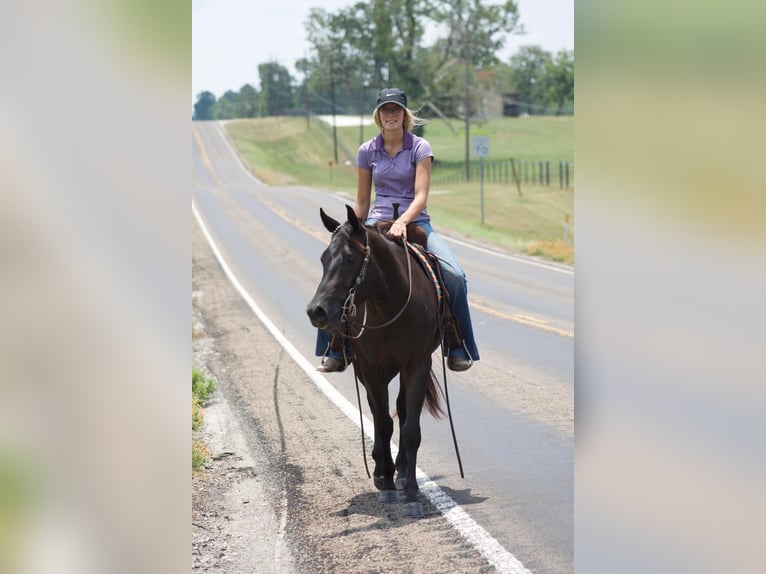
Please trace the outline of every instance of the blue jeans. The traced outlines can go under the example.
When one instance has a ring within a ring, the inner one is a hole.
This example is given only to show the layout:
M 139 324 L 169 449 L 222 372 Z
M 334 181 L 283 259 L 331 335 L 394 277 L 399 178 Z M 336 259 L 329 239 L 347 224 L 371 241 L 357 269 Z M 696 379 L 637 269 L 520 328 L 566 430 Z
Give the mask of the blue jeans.
M 429 222 L 418 222 L 417 225 L 425 231 L 427 236 L 426 249 L 437 256 L 443 280 L 449 296 L 450 308 L 457 320 L 460 333 L 465 348 L 473 361 L 478 361 L 480 357 L 474 336 L 467 297 L 467 281 L 464 271 L 457 261 L 446 242 L 434 231 Z M 316 351 L 317 356 L 324 355 L 330 342 L 330 334 L 323 330 L 318 330 L 317 336 Z M 342 358 L 342 353 L 330 350 L 328 357 Z M 379 222 L 374 219 L 368 219 L 365 225 L 371 225 Z

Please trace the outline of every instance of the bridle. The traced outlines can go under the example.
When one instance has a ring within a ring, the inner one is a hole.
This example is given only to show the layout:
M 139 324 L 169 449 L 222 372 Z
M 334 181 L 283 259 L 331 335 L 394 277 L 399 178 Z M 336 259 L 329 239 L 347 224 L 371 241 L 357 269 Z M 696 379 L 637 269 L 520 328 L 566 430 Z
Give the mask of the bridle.
M 367 308 L 364 304 L 364 315 L 362 321 L 361 327 L 356 335 L 351 335 L 349 319 L 357 316 L 357 308 L 355 300 L 357 289 L 364 282 L 371 255 L 371 251 L 367 234 L 367 230 L 365 229 L 365 253 L 361 268 L 359 273 L 355 279 L 342 307 L 341 324 L 345 329 L 336 331 L 340 336 L 350 339 L 357 339 L 361 337 L 365 330 L 369 330 L 380 329 L 388 326 L 395 322 L 403 313 L 411 300 L 412 290 L 412 279 L 411 258 L 406 246 L 403 242 L 405 255 L 407 260 L 408 274 L 408 293 L 407 298 L 400 310 L 391 319 L 380 325 L 367 325 Z M 333 235 L 339 231 L 341 227 L 340 224 L 333 233 Z

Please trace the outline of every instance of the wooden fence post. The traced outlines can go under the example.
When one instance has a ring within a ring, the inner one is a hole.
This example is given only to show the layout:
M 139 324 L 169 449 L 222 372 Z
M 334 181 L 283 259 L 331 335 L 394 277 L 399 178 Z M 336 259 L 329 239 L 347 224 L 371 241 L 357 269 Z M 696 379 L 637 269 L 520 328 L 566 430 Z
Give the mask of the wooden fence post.
M 521 186 L 520 188 L 520 183 L 516 170 L 515 162 L 513 158 L 510 159 L 513 178 L 515 181 L 517 188 L 517 190 L 519 197 L 522 197 Z

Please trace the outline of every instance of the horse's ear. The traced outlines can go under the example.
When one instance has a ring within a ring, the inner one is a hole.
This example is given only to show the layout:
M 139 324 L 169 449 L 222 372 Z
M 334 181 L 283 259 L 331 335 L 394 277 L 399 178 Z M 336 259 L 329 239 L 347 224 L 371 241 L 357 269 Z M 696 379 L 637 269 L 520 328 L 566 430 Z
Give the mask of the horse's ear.
M 348 221 L 351 223 L 353 229 L 356 233 L 360 232 L 361 227 L 360 226 L 360 221 L 355 212 L 353 208 L 346 203 Z
M 327 230 L 334 233 L 340 225 L 340 223 L 329 216 L 325 213 L 320 206 L 320 216 L 323 223 Z

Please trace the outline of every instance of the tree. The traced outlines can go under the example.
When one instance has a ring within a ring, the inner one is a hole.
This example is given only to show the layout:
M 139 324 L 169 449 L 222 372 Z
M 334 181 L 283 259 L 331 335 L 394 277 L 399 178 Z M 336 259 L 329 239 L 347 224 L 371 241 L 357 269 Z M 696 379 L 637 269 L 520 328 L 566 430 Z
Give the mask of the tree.
M 573 106 L 574 102 L 574 55 L 573 51 L 561 50 L 550 60 L 545 65 L 545 77 L 544 82 L 547 102 L 551 105 L 556 107 L 556 115 L 560 115 L 566 106 Z
M 414 102 L 437 97 L 443 90 L 433 79 L 441 73 L 444 66 L 453 66 L 456 59 L 472 68 L 489 66 L 497 62 L 495 54 L 504 44 L 506 34 L 520 30 L 518 23 L 518 9 L 515 0 L 507 0 L 499 5 L 482 0 L 373 0 L 369 2 L 359 2 L 336 13 L 317 8 L 313 8 L 306 23 L 307 37 L 313 49 L 312 57 L 306 60 L 306 80 L 318 91 L 328 88 L 331 75 L 341 93 L 357 95 L 364 86 L 379 89 L 388 85 L 403 88 Z M 445 30 L 443 37 L 436 40 L 437 49 L 424 45 L 424 30 L 428 21 Z
M 538 46 L 522 46 L 511 59 L 510 64 L 512 68 L 512 78 L 515 84 L 519 102 L 526 106 L 528 114 L 540 113 L 544 111 L 548 101 L 548 96 L 545 78 L 551 64 L 551 54 Z
M 498 63 L 496 52 L 504 45 L 505 34 L 521 30 L 518 24 L 518 6 L 514 0 L 507 0 L 502 4 L 492 4 L 476 0 L 435 0 L 434 18 L 436 22 L 447 25 L 449 34 L 445 42 L 445 58 L 462 59 L 464 71 L 462 110 L 465 123 L 465 166 L 466 180 L 470 182 L 470 120 L 473 109 L 473 105 L 470 86 L 474 67 L 488 67 Z
M 447 32 L 441 39 L 443 40 L 444 63 L 455 57 L 469 60 L 471 64 L 479 68 L 491 67 L 498 62 L 496 53 L 504 46 L 507 34 L 523 32 L 523 27 L 519 25 L 519 10 L 515 0 L 507 0 L 498 5 L 481 0 L 434 0 L 434 6 L 431 16 L 435 23 L 446 26 Z
M 258 71 L 260 80 L 262 100 L 265 109 L 263 111 L 265 116 L 276 116 L 281 115 L 295 107 L 293 100 L 293 96 L 292 79 L 287 68 L 273 61 L 267 63 L 263 63 L 258 66 Z
M 319 8 L 312 9 L 306 22 L 307 38 L 314 48 L 311 57 L 300 61 L 306 93 L 320 110 L 327 112 L 354 110 L 359 113 L 369 110 L 368 87 L 381 85 L 374 79 L 379 75 L 375 57 L 376 52 L 371 47 L 375 39 L 370 22 L 373 17 L 373 4 L 359 2 L 335 14 Z
M 214 94 L 208 91 L 204 91 L 197 95 L 197 100 L 194 106 L 193 120 L 208 120 L 213 119 L 212 114 L 212 109 L 216 102 L 216 98 Z
M 216 103 L 213 109 L 213 119 L 231 119 L 239 117 L 240 106 L 239 105 L 239 93 L 228 89 L 224 94 Z
M 555 114 L 559 115 L 566 111 L 573 112 L 574 94 L 574 51 L 560 50 L 555 56 L 538 46 L 524 46 L 510 59 L 511 79 L 520 102 L 530 114 L 543 114 L 552 113 L 555 109 Z
M 259 101 L 258 93 L 252 85 L 246 84 L 240 88 L 239 95 L 239 106 L 240 110 L 239 117 L 246 118 L 256 117 L 258 114 L 258 107 Z

